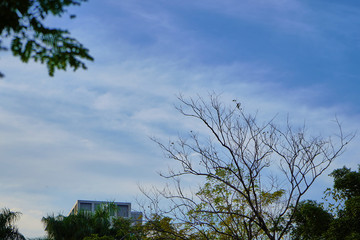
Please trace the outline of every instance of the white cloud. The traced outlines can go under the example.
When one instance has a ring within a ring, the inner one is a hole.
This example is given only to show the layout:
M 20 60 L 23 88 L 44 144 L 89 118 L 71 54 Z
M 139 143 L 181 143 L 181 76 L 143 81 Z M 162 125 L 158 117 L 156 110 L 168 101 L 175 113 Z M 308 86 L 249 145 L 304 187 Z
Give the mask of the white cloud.
M 12 181 L 11 185 L 1 185 L 0 191 L 9 193 L 10 189 L 16 189 L 17 194 L 3 201 L 4 206 L 9 206 L 15 197 L 26 200 L 31 195 L 47 196 L 47 206 L 46 210 L 35 200 L 18 209 L 24 212 L 21 230 L 29 236 L 41 235 L 40 223 L 33 220 L 52 211 L 56 213 L 62 209 L 66 212 L 77 198 L 114 198 L 131 200 L 132 196 L 138 195 L 137 182 L 157 182 L 156 170 L 164 170 L 168 164 L 164 162 L 156 147 L 147 137 L 154 136 L 165 139 L 191 129 L 198 129 L 198 123 L 180 116 L 171 106 L 177 101 L 175 95 L 181 92 L 186 96 L 194 97 L 199 93 L 203 96 L 214 90 L 222 93 L 223 98 L 231 104 L 231 99 L 239 99 L 250 112 L 258 111 L 263 112 L 260 116 L 268 118 L 278 113 L 289 113 L 296 122 L 302 123 L 303 119 L 327 132 L 327 124 L 341 106 L 332 108 L 317 108 L 303 103 L 302 99 L 304 95 L 311 98 L 312 91 L 283 91 L 280 86 L 273 88 L 272 84 L 262 85 L 260 79 L 267 76 L 267 70 L 258 69 L 264 74 L 256 75 L 256 66 L 248 67 L 253 69 L 239 78 L 251 79 L 255 77 L 258 81 L 231 82 L 217 81 L 217 79 L 238 78 L 238 65 L 215 68 L 203 66 L 188 68 L 181 65 L 169 68 L 164 59 L 143 63 L 139 58 L 138 62 L 127 63 L 126 69 L 120 62 L 114 69 L 97 67 L 95 75 L 92 71 L 79 73 L 80 80 L 71 80 L 70 85 L 76 85 L 72 90 L 67 79 L 56 78 L 53 83 L 57 86 L 57 93 L 52 96 L 44 93 L 54 88 L 50 82 L 42 86 L 43 95 L 39 92 L 29 76 L 28 80 L 23 82 L 24 86 L 15 90 L 19 99 L 11 98 L 9 104 L 16 107 L 12 109 L 3 107 L 0 112 L 1 118 L 0 123 L 2 138 L 0 146 L 2 150 L 2 163 L 22 173 L 10 176 L 6 174 L 2 176 L 2 183 Z M 21 107 L 21 94 L 35 99 L 34 105 L 39 104 L 38 113 L 34 115 Z M 53 109 L 60 109 L 65 113 L 57 114 L 46 106 L 41 107 L 41 101 L 50 101 Z M 344 122 L 356 122 L 356 117 L 352 119 L 343 114 Z M 63 198 L 67 198 L 62 205 L 54 205 Z M 103 82 L 102 73 L 106 72 L 107 78 Z M 356 158 L 356 151 L 352 150 L 351 157 Z M 91 81 L 82 80 L 92 76 Z M 56 123 L 53 119 L 52 115 L 57 116 Z M 151 67 L 143 68 L 148 63 Z M 25 204 L 20 201 L 17 206 Z
M 295 124 L 302 124 L 304 119 L 312 129 L 320 129 L 324 135 L 332 134 L 334 129 L 331 121 L 337 113 L 347 132 L 357 130 L 360 116 L 344 111 L 345 105 L 319 106 L 314 99 L 323 93 L 313 87 L 290 89 L 276 82 L 281 77 L 291 77 L 289 73 L 259 61 L 247 62 L 239 61 L 221 65 L 209 65 L 197 61 L 197 46 L 203 44 L 188 31 L 177 25 L 177 19 L 168 12 L 163 12 L 160 5 L 152 12 L 148 12 L 139 5 L 133 6 L 131 2 L 113 1 L 112 4 L 130 4 L 128 10 L 156 26 L 157 36 L 165 37 L 153 48 L 144 50 L 119 37 L 108 39 L 112 34 L 95 18 L 86 25 L 77 29 L 85 43 L 96 55 L 95 63 L 89 63 L 89 70 L 75 72 L 56 72 L 55 78 L 48 78 L 45 66 L 31 63 L 23 64 L 7 55 L 1 58 L 1 69 L 7 77 L 0 81 L 0 164 L 7 170 L 0 175 L 0 187 L 1 205 L 23 212 L 20 231 L 31 237 L 42 235 L 43 229 L 39 219 L 49 213 L 67 213 L 77 199 L 84 198 L 103 200 L 133 201 L 134 196 L 139 193 L 136 184 L 144 182 L 146 186 L 161 182 L 155 171 L 166 170 L 169 164 L 155 144 L 148 139 L 153 136 L 165 141 L 190 130 L 202 130 L 201 123 L 182 116 L 172 106 L 177 103 L 176 95 L 180 93 L 193 98 L 198 94 L 206 98 L 207 94 L 216 90 L 229 105 L 235 99 L 239 100 L 247 111 L 253 113 L 259 110 L 259 118 L 267 120 L 279 113 L 278 121 L 283 121 L 288 113 Z M 232 1 L 204 1 L 191 4 L 230 14 L 236 17 L 246 17 L 260 22 L 270 18 L 270 23 L 296 32 L 300 29 L 311 31 L 313 26 L 302 18 L 308 14 L 307 9 L 296 1 L 259 1 L 236 3 Z M 344 164 L 354 167 L 357 162 L 359 141 L 357 137 L 334 167 L 340 167 Z M 315 189 L 322 188 L 321 184 L 328 184 L 332 181 L 325 175 Z M 86 29 L 98 29 L 95 35 L 93 30 L 87 33 Z M 175 53 L 166 53 L 173 48 Z

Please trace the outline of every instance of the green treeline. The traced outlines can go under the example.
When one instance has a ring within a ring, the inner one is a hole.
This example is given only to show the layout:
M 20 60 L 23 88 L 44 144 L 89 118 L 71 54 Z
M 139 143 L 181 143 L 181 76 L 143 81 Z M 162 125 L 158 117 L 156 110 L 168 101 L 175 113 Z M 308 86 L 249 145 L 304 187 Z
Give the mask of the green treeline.
M 327 200 L 323 203 L 316 203 L 318 202 L 308 200 L 301 203 L 296 211 L 293 225 L 292 234 L 293 239 L 302 239 L 306 240 L 317 239 L 342 240 L 353 240 L 360 239 L 360 165 L 357 172 L 345 167 L 336 170 L 331 173 L 331 175 L 334 179 L 334 185 L 332 189 L 326 189 L 324 199 Z
M 42 219 L 47 235 L 47 240 L 142 240 L 154 239 L 156 240 L 169 239 L 177 240 L 184 239 L 220 239 L 222 240 L 235 238 L 218 233 L 217 228 L 221 229 L 225 223 L 221 223 L 213 228 L 208 228 L 208 234 L 205 235 L 188 225 L 184 224 L 175 224 L 179 220 L 165 216 L 157 216 L 153 215 L 151 219 L 147 219 L 144 223 L 132 223 L 130 219 L 120 218 L 115 218 L 111 220 L 110 213 L 111 204 L 109 204 L 97 209 L 96 213 L 80 212 L 75 215 L 64 216 L 60 215 L 56 216 L 50 215 Z M 324 203 L 319 203 L 311 200 L 303 201 L 299 204 L 295 212 L 293 219 L 286 219 L 286 221 L 291 221 L 291 226 L 288 234 L 283 239 L 314 240 L 319 239 L 340 240 L 351 240 L 360 239 L 360 166 L 357 172 L 345 167 L 344 167 L 331 172 L 334 182 L 333 188 L 326 190 L 324 194 Z M 3 208 L 0 213 L 0 239 L 5 240 L 24 240 L 25 238 L 17 229 L 15 222 L 20 216 L 20 212 L 13 212 L 6 208 Z M 266 238 L 248 238 L 244 237 L 243 239 L 268 239 Z

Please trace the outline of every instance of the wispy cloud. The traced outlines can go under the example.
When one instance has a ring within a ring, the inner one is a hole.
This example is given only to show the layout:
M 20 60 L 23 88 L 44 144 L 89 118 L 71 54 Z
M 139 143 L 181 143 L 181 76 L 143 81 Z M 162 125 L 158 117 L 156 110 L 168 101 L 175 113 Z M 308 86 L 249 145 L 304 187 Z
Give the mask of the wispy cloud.
M 26 235 L 35 237 L 43 233 L 40 218 L 48 213 L 68 212 L 76 199 L 87 198 L 105 200 L 133 201 L 134 196 L 138 193 L 137 184 L 143 182 L 147 185 L 156 184 L 162 181 L 157 175 L 157 171 L 166 170 L 169 163 L 149 137 L 156 137 L 165 141 L 192 130 L 202 130 L 200 123 L 180 115 L 172 106 L 177 103 L 176 94 L 192 97 L 199 95 L 205 97 L 213 91 L 219 93 L 224 101 L 231 104 L 233 99 L 239 100 L 250 114 L 258 111 L 259 120 L 268 120 L 277 114 L 280 122 L 289 116 L 296 126 L 307 122 L 310 129 L 325 135 L 334 133 L 335 126 L 332 121 L 336 114 L 343 123 L 345 132 L 357 130 L 360 116 L 357 112 L 349 111 L 349 105 L 343 102 L 320 104 L 318 100 L 328 93 L 326 83 L 315 81 L 311 84 L 292 87 L 284 83 L 284 79 L 293 78 L 297 74 L 280 64 L 255 57 L 243 57 L 248 47 L 250 53 L 255 53 L 258 49 L 249 44 L 243 48 L 239 45 L 226 46 L 234 35 L 216 36 L 216 32 L 204 25 L 190 27 L 192 10 L 205 11 L 209 18 L 225 15 L 223 23 L 232 24 L 232 19 L 270 27 L 270 31 L 306 34 L 323 31 L 307 17 L 314 14 L 308 6 L 298 1 L 195 1 L 180 4 L 164 1 L 144 4 L 140 1 L 109 1 L 102 3 L 109 7 L 101 13 L 96 9 L 92 9 L 96 14 L 83 15 L 85 20 L 76 20 L 81 24 L 70 29 L 95 54 L 95 62 L 89 64 L 89 70 L 75 72 L 57 72 L 55 78 L 49 79 L 45 67 L 33 63 L 23 64 L 8 55 L 1 57 L 2 69 L 6 74 L 6 78 L 0 80 L 0 138 L 1 164 L 5 170 L 0 176 L 0 188 L 0 204 L 23 212 L 21 229 Z M 354 146 L 360 142 L 356 138 L 341 159 L 333 166 L 356 166 L 359 152 Z M 148 35 L 152 41 L 144 42 L 133 40 L 138 33 Z M 317 189 L 330 182 L 326 174 Z M 249 27 L 245 34 L 254 36 Z M 298 57 L 291 52 L 287 59 Z M 216 62 L 217 57 L 225 59 Z M 302 71 L 312 71 L 308 69 L 298 69 Z

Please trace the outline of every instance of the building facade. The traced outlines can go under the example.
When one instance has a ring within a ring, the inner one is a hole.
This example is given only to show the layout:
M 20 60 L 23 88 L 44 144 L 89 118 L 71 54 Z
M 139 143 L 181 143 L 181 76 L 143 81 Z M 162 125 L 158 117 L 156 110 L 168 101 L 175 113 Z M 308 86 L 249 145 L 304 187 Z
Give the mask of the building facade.
M 135 223 L 142 223 L 142 213 L 137 211 L 131 211 L 131 203 L 127 202 L 111 202 L 105 201 L 83 200 L 77 200 L 70 212 L 69 215 L 73 214 L 77 214 L 78 212 L 83 211 L 95 213 L 95 211 L 105 205 L 109 204 L 114 205 L 114 209 L 110 209 L 110 217 L 113 218 L 118 217 L 129 218 Z

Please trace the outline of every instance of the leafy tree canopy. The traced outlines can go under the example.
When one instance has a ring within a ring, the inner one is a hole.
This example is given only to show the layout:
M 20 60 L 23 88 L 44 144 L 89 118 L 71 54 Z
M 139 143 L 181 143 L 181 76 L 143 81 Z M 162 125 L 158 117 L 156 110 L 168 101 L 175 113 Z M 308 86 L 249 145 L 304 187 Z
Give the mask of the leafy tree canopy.
M 358 171 L 359 172 L 353 171 L 349 168 L 344 167 L 333 171 L 330 175 L 334 178 L 334 190 L 339 192 L 344 198 L 348 199 L 355 196 L 360 196 L 360 165 Z
M 334 184 L 333 189 L 329 189 L 325 191 L 326 197 L 330 199 L 337 204 L 329 204 L 328 209 L 324 209 L 323 204 L 319 204 L 313 201 L 305 201 L 300 204 L 296 212 L 294 220 L 294 226 L 292 233 L 294 239 L 317 239 L 344 240 L 360 239 L 360 193 L 359 189 L 360 183 L 360 167 L 357 172 L 345 167 L 344 167 L 335 170 L 330 174 L 334 179 Z M 344 204 L 338 204 L 339 202 Z
M 25 237 L 21 234 L 19 232 L 16 226 L 14 225 L 16 220 L 18 220 L 20 213 L 18 212 L 14 212 L 9 209 L 5 208 L 4 208 L 0 210 L 0 239 L 5 240 L 25 240 Z
M 140 239 L 142 233 L 141 226 L 137 224 L 133 224 L 130 219 L 122 218 L 111 218 L 110 214 L 115 206 L 109 204 L 98 208 L 94 214 L 90 212 L 82 211 L 74 215 L 65 216 L 61 215 L 55 216 L 51 215 L 43 218 L 42 220 L 45 225 L 45 230 L 47 233 L 49 240 L 123 240 L 131 240 Z
M 53 76 L 56 69 L 66 70 L 68 66 L 76 70 L 80 68 L 86 69 L 86 66 L 82 59 L 93 61 L 93 57 L 89 55 L 89 51 L 79 42 L 74 38 L 72 38 L 67 30 L 57 28 L 47 27 L 44 23 L 47 17 L 51 15 L 60 17 L 67 12 L 66 8 L 70 6 L 78 5 L 88 0 L 2 0 L 0 3 L 0 50 L 6 50 L 10 47 L 14 56 L 19 56 L 22 61 L 26 63 L 31 59 L 38 61 L 47 65 L 49 75 Z M 10 46 L 8 46 L 4 43 L 4 39 L 10 39 Z M 76 16 L 70 15 L 71 19 Z M 0 77 L 4 75 L 0 73 Z
M 321 236 L 326 232 L 329 227 L 332 220 L 333 220 L 333 216 L 324 209 L 322 205 L 312 200 L 307 200 L 309 201 L 304 201 L 299 204 L 298 209 L 295 213 L 294 217 L 294 221 L 296 224 L 296 228 L 293 229 L 292 234 L 293 239 L 304 239 L 308 240 L 313 239 L 321 239 Z

